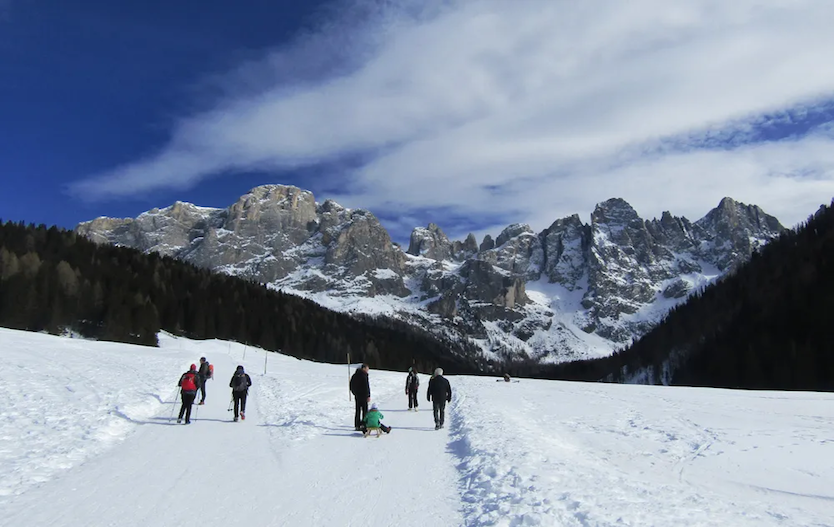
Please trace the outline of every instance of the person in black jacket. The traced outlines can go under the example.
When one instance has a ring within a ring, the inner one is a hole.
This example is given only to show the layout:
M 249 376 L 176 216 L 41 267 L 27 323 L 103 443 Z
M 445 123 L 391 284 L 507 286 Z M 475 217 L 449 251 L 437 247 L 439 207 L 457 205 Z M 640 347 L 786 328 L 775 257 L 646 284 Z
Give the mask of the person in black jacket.
M 368 410 L 368 404 L 371 399 L 371 395 L 368 376 L 369 368 L 367 364 L 362 364 L 362 366 L 355 371 L 350 381 L 350 392 L 354 395 L 356 407 L 355 414 L 355 430 L 360 431 Z
M 237 422 L 239 418 L 245 421 L 245 411 L 248 389 L 252 384 L 250 376 L 245 373 L 242 365 L 238 365 L 235 372 L 232 377 L 229 385 L 232 389 L 232 395 L 234 402 L 234 421 Z
M 410 367 L 405 386 L 405 392 L 408 397 L 408 407 L 410 411 L 413 408 L 416 412 L 418 408 L 418 397 L 417 397 L 419 386 L 419 378 L 415 369 Z
M 427 391 L 427 399 L 433 402 L 433 411 L 435 423 L 435 430 L 443 428 L 445 419 L 445 408 L 446 402 L 451 402 L 452 392 L 449 381 L 443 377 L 443 370 L 437 367 L 432 378 L 429 383 Z
M 204 405 L 206 397 L 206 380 L 211 378 L 211 373 L 209 363 L 205 357 L 200 357 L 200 364 L 198 372 L 200 379 L 200 387 L 201 399 L 198 405 Z

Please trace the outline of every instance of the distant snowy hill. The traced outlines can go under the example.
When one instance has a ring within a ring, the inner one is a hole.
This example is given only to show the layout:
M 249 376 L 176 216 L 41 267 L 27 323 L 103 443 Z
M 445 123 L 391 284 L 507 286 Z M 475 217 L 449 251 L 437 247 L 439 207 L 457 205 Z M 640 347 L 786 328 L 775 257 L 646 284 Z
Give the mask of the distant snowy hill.
M 167 208 L 151 210 L 134 219 L 101 218 L 78 225 L 77 232 L 97 242 L 118 244 L 181 258 L 199 266 L 255 279 L 281 290 L 308 297 L 329 308 L 350 312 L 377 313 L 402 319 L 454 339 L 467 339 L 480 347 L 486 358 L 555 362 L 608 355 L 618 346 L 642 334 L 689 294 L 745 261 L 753 251 L 779 234 L 784 227 L 758 207 L 742 204 L 726 198 L 703 218 L 694 222 L 664 212 L 662 219 L 644 220 L 623 199 L 611 199 L 596 206 L 587 225 L 576 215 L 560 219 L 539 234 L 523 224 L 508 225 L 494 241 L 489 235 L 479 244 L 472 234 L 463 241 L 450 241 L 437 225 L 414 229 L 408 249 L 403 252 L 371 212 L 347 209 L 330 200 L 317 204 L 312 193 L 292 186 L 271 185 L 254 188 L 227 209 L 205 208 L 179 202 Z
M 509 383 L 486 377 L 449 376 L 453 391 L 445 428 L 435 432 L 425 387 L 430 377 L 422 374 L 419 412 L 409 412 L 403 389 L 406 373 L 370 370 L 371 392 L 393 432 L 381 438 L 364 439 L 353 430 L 353 402 L 348 400 L 347 383 L 352 367 L 314 363 L 219 341 L 196 341 L 160 334 L 160 348 L 91 341 L 0 329 L 0 527 L 73 527 L 290 526 L 339 527 L 348 525 L 476 527 L 529 525 L 687 527 L 703 526 L 766 527 L 830 526 L 834 517 L 834 446 L 834 394 L 799 392 L 758 392 L 526 380 Z M 195 407 L 191 425 L 178 425 L 170 418 L 179 407 L 176 384 L 181 372 L 203 355 L 215 366 L 215 379 L 208 382 L 206 405 Z M 253 380 L 245 420 L 234 424 L 228 411 L 230 378 L 237 364 L 244 365 Z

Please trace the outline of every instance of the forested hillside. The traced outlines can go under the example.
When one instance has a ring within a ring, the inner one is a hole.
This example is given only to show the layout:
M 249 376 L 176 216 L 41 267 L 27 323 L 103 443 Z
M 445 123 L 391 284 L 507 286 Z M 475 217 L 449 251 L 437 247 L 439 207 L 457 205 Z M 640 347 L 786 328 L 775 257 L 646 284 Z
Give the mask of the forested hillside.
M 631 346 L 607 358 L 563 364 L 546 370 L 519 367 L 519 371 L 554 378 L 585 380 L 601 380 L 758 389 L 834 390 L 834 341 L 831 330 L 834 313 L 834 209 L 824 206 L 796 230 L 786 232 L 764 247 L 734 273 L 706 289 L 671 311 L 659 325 Z
M 57 228 L 8 222 L 0 225 L 0 325 L 11 328 L 60 334 L 70 331 L 92 338 L 156 346 L 158 330 L 197 339 L 229 339 L 302 358 L 342 363 L 350 352 L 352 362 L 365 361 L 375 368 L 404 369 L 415 363 L 424 372 L 439 365 L 457 372 L 470 372 L 489 368 L 464 344 L 446 341 L 401 322 L 382 318 L 354 317 L 330 311 L 310 301 L 268 289 L 261 284 L 205 270 L 175 259 L 106 244 L 98 245 L 72 232 Z

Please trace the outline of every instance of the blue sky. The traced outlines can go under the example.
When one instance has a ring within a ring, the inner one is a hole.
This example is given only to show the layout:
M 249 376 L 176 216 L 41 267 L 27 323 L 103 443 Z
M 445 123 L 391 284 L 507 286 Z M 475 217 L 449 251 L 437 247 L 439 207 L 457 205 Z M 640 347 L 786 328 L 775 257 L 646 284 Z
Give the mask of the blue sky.
M 224 207 L 255 185 L 274 181 L 304 183 L 304 176 L 242 173 L 182 191 L 162 190 L 115 200 L 87 201 L 68 194 L 66 185 L 152 151 L 167 140 L 172 122 L 213 97 L 212 76 L 262 56 L 265 50 L 280 45 L 315 23 L 323 2 L 283 0 L 247 1 L 246 11 L 230 8 L 229 2 L 218 0 L 191 3 L 162 1 L 122 2 L 95 0 L 76 2 L 20 0 L 8 3 L 5 18 L 0 18 L 0 138 L 0 218 L 70 226 L 99 215 L 134 216 L 150 208 L 179 200 Z
M 725 196 L 761 206 L 790 226 L 834 197 L 834 71 L 827 67 L 834 37 L 826 21 L 834 19 L 834 5 L 826 0 L 666 1 L 468 0 L 339 1 L 147 2 L 0 0 L 0 218 L 66 226 L 102 215 L 125 217 L 178 200 L 224 208 L 253 186 L 268 183 L 294 184 L 349 207 L 368 208 L 403 242 L 412 228 L 435 221 L 453 237 L 497 232 L 510 222 L 525 222 L 540 230 L 564 215 L 579 213 L 586 222 L 594 204 L 614 196 L 627 199 L 644 218 L 658 216 L 665 210 L 697 220 Z

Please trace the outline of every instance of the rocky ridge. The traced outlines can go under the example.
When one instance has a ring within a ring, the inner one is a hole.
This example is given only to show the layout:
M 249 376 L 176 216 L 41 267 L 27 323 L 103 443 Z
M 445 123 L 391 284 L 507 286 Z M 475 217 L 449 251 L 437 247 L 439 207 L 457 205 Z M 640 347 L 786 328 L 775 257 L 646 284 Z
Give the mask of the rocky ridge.
M 347 209 L 330 200 L 317 204 L 312 193 L 292 186 L 268 185 L 253 189 L 226 209 L 205 208 L 179 202 L 167 208 L 151 210 L 134 219 L 101 218 L 77 225 L 77 232 L 97 242 L 118 244 L 181 258 L 196 265 L 261 281 L 275 288 L 307 296 L 328 307 L 348 311 L 374 312 L 398 317 L 449 336 L 478 343 L 488 359 L 530 359 L 549 362 L 604 355 L 642 333 L 690 293 L 748 259 L 755 249 L 779 234 L 784 227 L 758 207 L 726 199 L 696 223 L 665 212 L 660 219 L 643 220 L 630 205 L 618 197 L 598 204 L 586 225 L 577 214 L 560 219 L 538 234 L 525 224 L 508 225 L 494 240 L 488 235 L 479 245 L 472 233 L 463 241 L 451 241 L 435 223 L 413 231 L 407 251 L 400 250 L 374 215 L 367 211 Z

